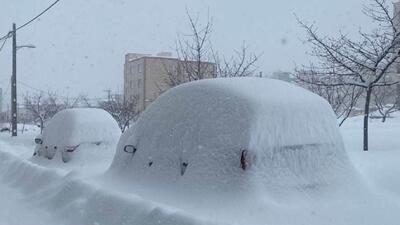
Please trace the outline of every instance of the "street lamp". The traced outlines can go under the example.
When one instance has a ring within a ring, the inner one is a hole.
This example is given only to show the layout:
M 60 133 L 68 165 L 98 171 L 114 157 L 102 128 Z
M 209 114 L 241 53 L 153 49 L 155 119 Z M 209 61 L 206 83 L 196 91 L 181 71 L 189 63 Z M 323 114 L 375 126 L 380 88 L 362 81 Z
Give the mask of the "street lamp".
M 12 103 L 11 112 L 12 110 L 11 116 L 12 114 L 11 125 L 12 125 L 11 130 L 12 136 L 17 136 L 17 91 L 16 68 L 16 54 L 17 50 L 24 48 L 35 48 L 37 47 L 31 44 L 30 44 L 28 45 L 22 45 L 18 46 L 14 45 L 15 47 L 13 53 L 13 73 L 11 79 L 11 91 L 12 89 L 11 96 L 11 105 Z
M 29 45 L 21 45 L 16 47 L 16 50 L 18 50 L 22 48 L 36 48 L 36 46 L 32 44 L 27 44 Z
M 16 54 L 17 56 L 17 50 L 23 48 L 35 48 L 35 46 L 33 45 L 23 45 L 17 46 L 16 39 L 16 26 L 14 22 L 13 26 L 12 37 L 13 41 L 12 46 L 12 67 L 11 88 L 11 117 L 12 115 L 11 122 L 11 135 L 13 136 L 17 136 L 17 78 L 16 80 L 17 72 L 17 67 L 16 63 L 17 59 Z

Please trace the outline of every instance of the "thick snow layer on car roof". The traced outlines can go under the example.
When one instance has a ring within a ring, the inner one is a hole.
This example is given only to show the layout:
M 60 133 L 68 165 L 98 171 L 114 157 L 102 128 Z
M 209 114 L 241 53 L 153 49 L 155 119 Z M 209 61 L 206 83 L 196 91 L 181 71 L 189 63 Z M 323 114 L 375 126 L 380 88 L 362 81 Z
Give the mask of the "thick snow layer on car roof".
M 333 111 L 328 103 L 320 97 L 295 85 L 276 80 L 260 78 L 234 78 L 232 79 L 214 79 L 191 82 L 169 90 L 148 107 L 134 126 L 121 137 L 110 172 L 119 174 L 139 185 L 177 192 L 202 193 L 253 192 L 270 190 L 278 191 L 298 189 L 319 189 L 331 186 L 339 186 L 354 175 L 346 155 Z M 125 145 L 132 145 L 137 149 L 134 155 L 131 149 L 124 151 Z
M 102 109 L 92 108 L 75 108 L 73 109 L 68 109 L 58 112 L 47 124 L 43 132 L 43 145 L 56 146 L 74 146 L 82 143 L 99 142 L 116 142 L 118 139 L 121 133 L 117 123 L 111 115 Z

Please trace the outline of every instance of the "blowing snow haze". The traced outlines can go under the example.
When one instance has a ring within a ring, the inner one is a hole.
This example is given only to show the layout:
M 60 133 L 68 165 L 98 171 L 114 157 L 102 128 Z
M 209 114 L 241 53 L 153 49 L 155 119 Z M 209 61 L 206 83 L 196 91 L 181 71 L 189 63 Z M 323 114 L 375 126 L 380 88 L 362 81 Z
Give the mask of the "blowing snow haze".
M 259 70 L 267 74 L 277 70 L 290 71 L 296 65 L 307 62 L 306 49 L 302 43 L 304 34 L 296 22 L 295 15 L 310 22 L 316 22 L 322 33 L 331 34 L 340 29 L 347 31 L 357 30 L 359 24 L 368 24 L 362 14 L 362 0 L 344 0 L 330 1 L 326 0 L 248 1 L 209 0 L 195 1 L 175 0 L 169 1 L 87 0 L 75 1 L 62 1 L 36 21 L 17 32 L 17 41 L 19 45 L 34 44 L 36 49 L 21 49 L 18 53 L 18 66 L 19 98 L 28 91 L 33 92 L 41 90 L 57 92 L 63 95 L 75 96 L 79 94 L 86 94 L 90 97 L 106 97 L 104 89 L 111 89 L 115 92 L 123 92 L 123 72 L 124 54 L 131 52 L 154 54 L 163 51 L 174 52 L 176 38 L 178 33 L 184 33 L 189 30 L 186 9 L 193 15 L 198 15 L 200 23 L 205 21 L 208 13 L 213 22 L 212 45 L 223 54 L 229 56 L 245 41 L 251 51 L 262 55 L 258 63 Z M 0 35 L 5 35 L 12 27 L 13 22 L 20 26 L 54 1 L 47 0 L 2 0 L 0 10 Z M 10 93 L 8 89 L 11 72 L 11 42 L 9 39 L 0 55 L 0 83 L 6 103 Z

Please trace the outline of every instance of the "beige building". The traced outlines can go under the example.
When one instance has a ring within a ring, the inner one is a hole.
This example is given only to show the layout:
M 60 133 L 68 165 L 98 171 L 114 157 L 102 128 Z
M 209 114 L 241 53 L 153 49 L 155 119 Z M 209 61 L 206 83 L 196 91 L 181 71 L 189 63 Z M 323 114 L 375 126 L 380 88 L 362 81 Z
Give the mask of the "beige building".
M 142 111 L 151 103 L 163 92 L 167 90 L 172 86 L 171 84 L 177 79 L 179 83 L 186 82 L 190 80 L 187 75 L 186 68 L 189 66 L 196 66 L 196 62 L 185 62 L 175 58 L 171 57 L 171 53 L 160 53 L 155 56 L 133 53 L 129 53 L 125 55 L 124 74 L 124 100 L 131 100 L 137 97 L 138 104 L 137 106 L 139 111 Z M 213 78 L 216 72 L 215 64 L 208 62 L 202 62 L 200 67 L 203 72 L 204 70 L 204 78 Z

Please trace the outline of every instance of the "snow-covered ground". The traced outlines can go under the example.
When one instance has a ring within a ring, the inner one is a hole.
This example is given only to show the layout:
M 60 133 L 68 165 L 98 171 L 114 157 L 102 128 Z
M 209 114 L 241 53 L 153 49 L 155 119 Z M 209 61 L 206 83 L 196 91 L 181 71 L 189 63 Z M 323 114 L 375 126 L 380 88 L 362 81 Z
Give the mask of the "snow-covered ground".
M 152 192 L 138 194 L 132 190 L 130 185 L 119 181 L 115 181 L 101 174 L 109 165 L 99 168 L 92 168 L 87 164 L 82 172 L 79 165 L 66 167 L 63 163 L 47 165 L 44 163 L 32 162 L 31 158 L 34 147 L 33 139 L 37 131 L 26 132 L 16 138 L 12 138 L 6 133 L 0 133 L 0 224 L 33 224 L 106 224 L 110 225 L 117 224 L 248 224 L 306 224 L 310 225 L 331 224 L 386 224 L 398 224 L 400 220 L 400 170 L 398 166 L 400 159 L 400 116 L 398 112 L 393 119 L 388 119 L 386 123 L 382 123 L 378 120 L 370 120 L 370 152 L 362 152 L 362 117 L 350 118 L 341 129 L 347 152 L 353 165 L 362 178 L 363 186 L 330 194 L 312 195 L 299 189 L 298 195 L 284 198 L 265 199 L 265 204 L 254 205 L 244 202 L 214 202 L 206 200 L 190 203 L 178 198 L 174 201 L 164 196 L 158 196 Z
M 349 155 L 354 165 L 364 178 L 371 186 L 371 188 L 376 188 L 381 194 L 387 194 L 391 197 L 396 198 L 400 198 L 400 121 L 400 112 L 391 114 L 394 118 L 387 119 L 387 122 L 382 123 L 380 119 L 370 119 L 369 139 L 369 152 L 362 152 L 363 118 L 362 116 L 351 118 L 345 123 L 341 129 L 343 138 Z

